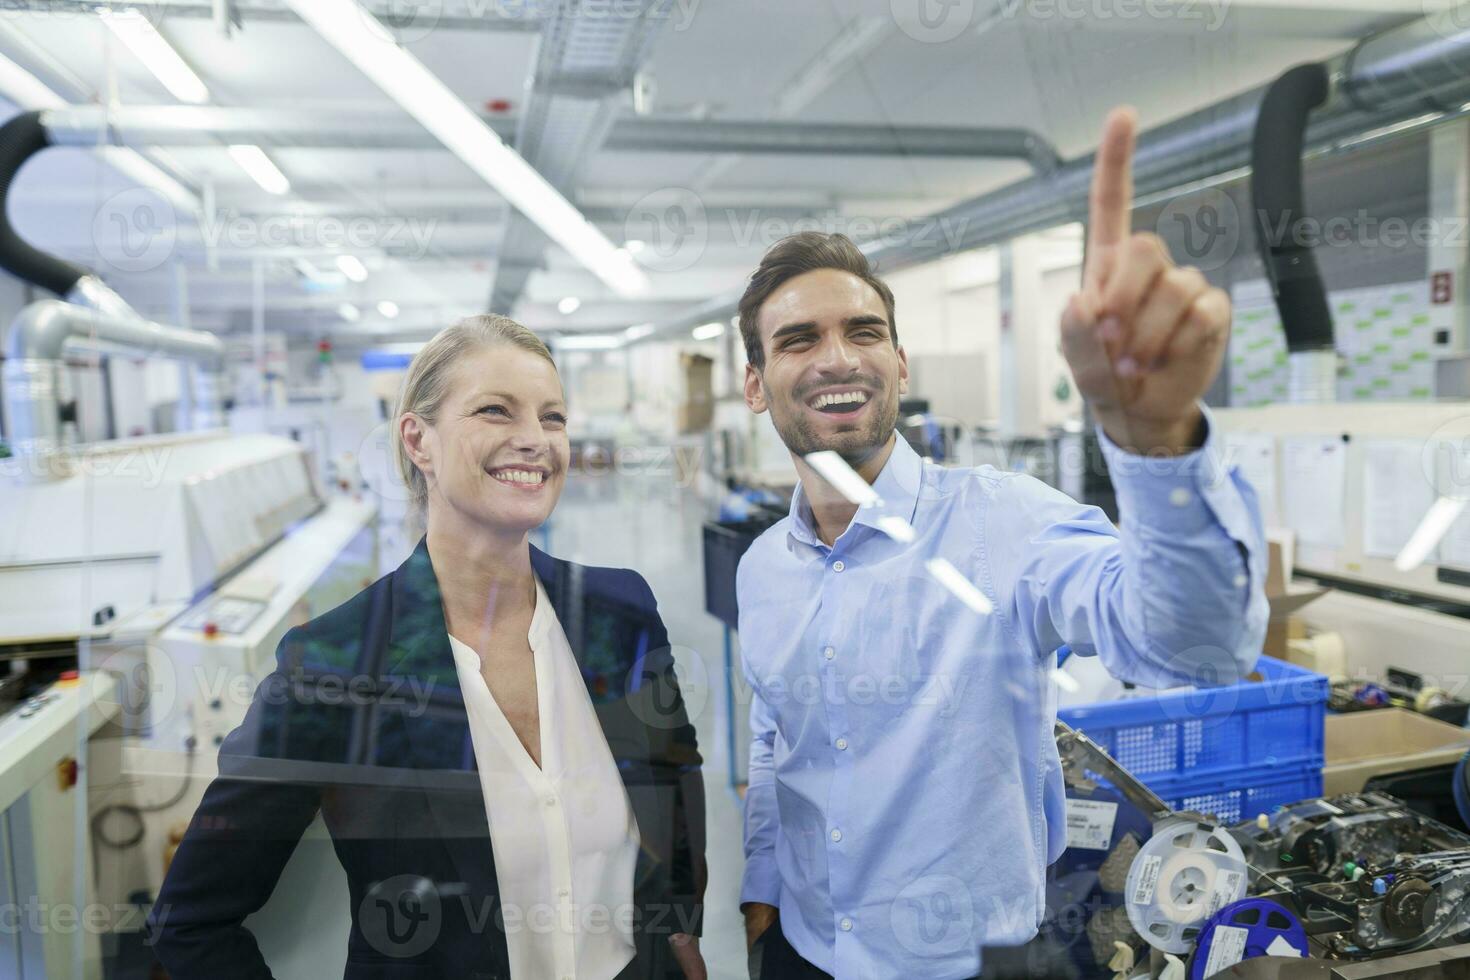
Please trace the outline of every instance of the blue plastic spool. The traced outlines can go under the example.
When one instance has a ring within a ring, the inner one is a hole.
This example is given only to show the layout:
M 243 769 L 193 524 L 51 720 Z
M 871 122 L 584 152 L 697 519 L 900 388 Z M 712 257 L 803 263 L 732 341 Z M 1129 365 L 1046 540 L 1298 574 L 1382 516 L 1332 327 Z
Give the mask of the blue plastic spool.
M 1209 919 L 1201 931 L 1189 963 L 1189 980 L 1205 980 L 1205 970 L 1218 928 L 1225 926 L 1245 929 L 1247 933 L 1242 960 L 1269 955 L 1267 948 L 1280 937 L 1304 956 L 1310 951 L 1305 928 L 1294 915 L 1278 903 L 1267 899 L 1247 898 L 1226 906 Z

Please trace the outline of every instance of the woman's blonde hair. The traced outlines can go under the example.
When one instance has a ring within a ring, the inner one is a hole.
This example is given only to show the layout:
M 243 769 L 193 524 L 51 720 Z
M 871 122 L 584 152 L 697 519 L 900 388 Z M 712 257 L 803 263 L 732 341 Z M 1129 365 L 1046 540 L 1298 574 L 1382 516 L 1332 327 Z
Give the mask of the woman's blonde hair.
M 394 460 L 403 483 L 409 490 L 414 511 L 422 517 L 427 504 L 428 490 L 426 478 L 408 455 L 401 433 L 401 419 L 407 412 L 418 415 L 431 425 L 436 422 L 439 410 L 448 394 L 453 367 L 465 356 L 476 350 L 497 346 L 512 346 L 542 357 L 555 368 L 555 363 L 548 347 L 532 330 L 507 317 L 490 313 L 467 317 L 440 331 L 424 345 L 411 361 L 393 416 L 392 448 Z

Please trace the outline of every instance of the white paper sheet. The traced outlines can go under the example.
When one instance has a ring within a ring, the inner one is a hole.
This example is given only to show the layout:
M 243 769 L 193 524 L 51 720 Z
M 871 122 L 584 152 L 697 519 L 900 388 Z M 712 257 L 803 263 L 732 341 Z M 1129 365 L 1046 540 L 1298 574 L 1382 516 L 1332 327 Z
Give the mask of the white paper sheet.
M 1346 445 L 1339 436 L 1293 436 L 1282 440 L 1282 485 L 1280 489 L 1284 523 L 1296 532 L 1301 546 L 1337 549 L 1343 546 L 1346 461 Z
M 1438 469 L 1436 486 L 1443 492 L 1464 496 L 1470 491 L 1467 478 L 1470 474 L 1470 447 L 1461 446 L 1458 460 L 1452 454 L 1455 444 L 1445 444 L 1446 452 L 1436 453 Z M 1439 548 L 1439 564 L 1470 571 L 1470 507 L 1451 525 Z
M 1423 444 L 1405 440 L 1368 441 L 1364 446 L 1363 553 L 1370 557 L 1393 558 L 1402 550 L 1435 500 L 1434 488 L 1423 464 Z
M 1263 433 L 1229 433 L 1224 437 L 1228 463 L 1238 466 L 1242 475 L 1250 482 L 1258 497 L 1263 521 L 1267 526 L 1278 522 L 1278 501 L 1276 471 L 1276 455 L 1275 436 Z

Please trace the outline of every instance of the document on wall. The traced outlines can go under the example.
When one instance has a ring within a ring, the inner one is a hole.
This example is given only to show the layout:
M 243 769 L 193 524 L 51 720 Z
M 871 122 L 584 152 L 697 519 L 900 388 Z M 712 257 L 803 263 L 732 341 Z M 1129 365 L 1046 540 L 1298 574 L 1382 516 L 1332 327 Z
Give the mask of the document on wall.
M 1437 486 L 1438 492 L 1460 498 L 1470 497 L 1470 443 L 1441 442 L 1436 451 Z M 1466 507 L 1451 526 L 1440 544 L 1438 563 L 1470 572 L 1470 506 Z
M 1343 545 L 1346 460 L 1347 444 L 1335 436 L 1296 436 L 1282 440 L 1282 480 L 1281 495 L 1284 521 L 1296 534 L 1301 545 L 1338 549 Z
M 1423 443 L 1402 440 L 1368 442 L 1364 446 L 1364 463 L 1363 552 L 1367 557 L 1396 558 L 1433 504 L 1436 497 L 1430 474 L 1424 466 Z
M 1276 471 L 1276 453 L 1275 436 L 1265 433 L 1226 433 L 1225 442 L 1228 463 L 1239 467 L 1241 473 L 1252 486 L 1257 495 L 1264 524 L 1273 525 L 1279 522 Z

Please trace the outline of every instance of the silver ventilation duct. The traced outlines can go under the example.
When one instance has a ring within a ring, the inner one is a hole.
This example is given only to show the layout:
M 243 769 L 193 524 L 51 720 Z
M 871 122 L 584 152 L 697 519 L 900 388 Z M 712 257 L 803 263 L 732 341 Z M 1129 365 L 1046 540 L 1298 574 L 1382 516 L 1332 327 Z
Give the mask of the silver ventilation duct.
M 64 392 L 63 349 L 69 344 L 87 342 L 102 349 L 165 354 L 194 363 L 199 369 L 193 373 L 194 428 L 224 425 L 223 344 L 211 334 L 169 327 L 143 320 L 117 293 L 85 269 L 34 248 L 17 234 L 8 219 L 5 204 L 13 181 L 26 161 L 53 144 L 39 112 L 25 112 L 0 125 L 0 266 L 19 278 L 62 296 L 68 301 L 44 300 L 25 307 L 12 324 L 3 372 L 9 442 L 27 477 L 43 479 L 64 476 L 69 471 L 63 452 L 67 422 L 75 422 L 75 408 Z
M 1325 106 L 1313 112 L 1304 142 L 1308 153 L 1331 148 L 1352 139 L 1433 113 L 1455 112 L 1470 99 L 1470 3 L 1366 38 L 1345 54 L 1327 63 L 1332 91 Z M 946 228 L 946 234 L 899 242 L 869 242 L 863 249 L 885 273 L 1085 218 L 1094 156 L 1088 155 L 928 216 L 919 225 Z M 1257 115 L 1267 87 L 1261 86 L 1140 134 L 1134 161 L 1134 184 L 1139 197 L 1154 195 L 1248 167 Z M 726 320 L 735 313 L 741 290 L 733 290 L 661 323 L 641 340 L 655 339 L 705 322 Z

